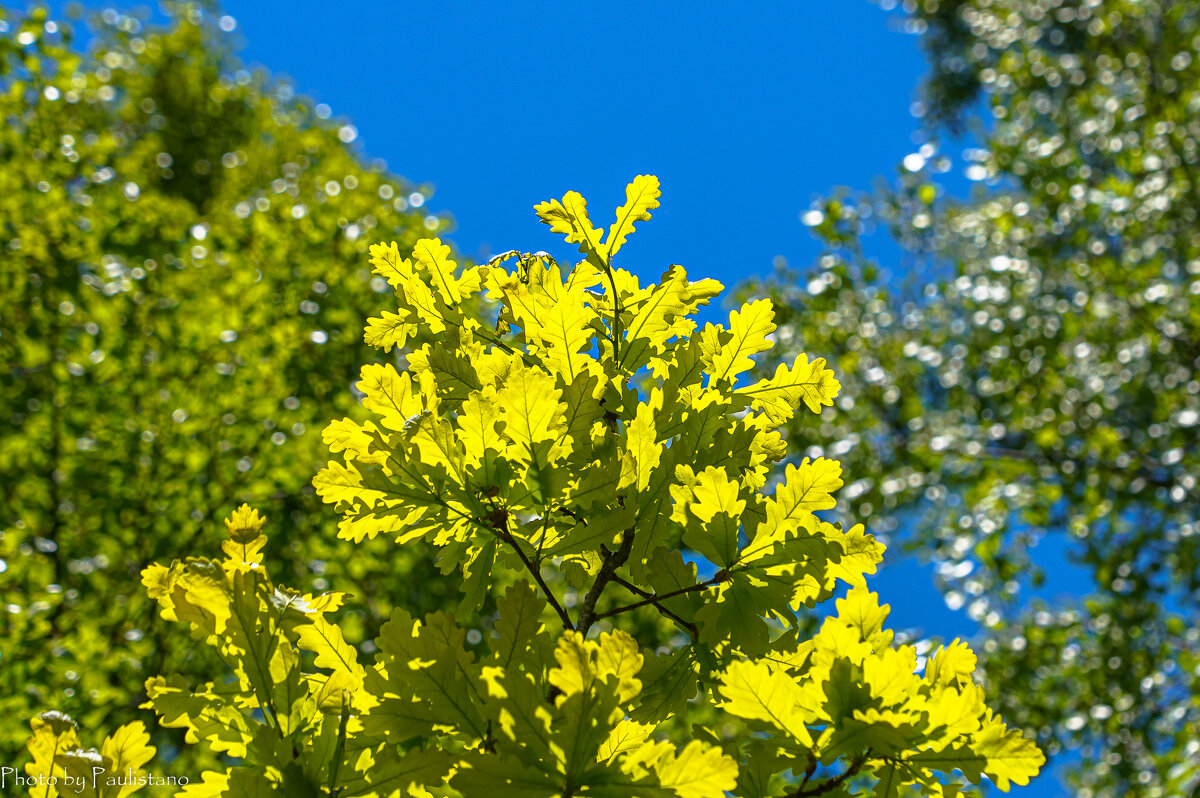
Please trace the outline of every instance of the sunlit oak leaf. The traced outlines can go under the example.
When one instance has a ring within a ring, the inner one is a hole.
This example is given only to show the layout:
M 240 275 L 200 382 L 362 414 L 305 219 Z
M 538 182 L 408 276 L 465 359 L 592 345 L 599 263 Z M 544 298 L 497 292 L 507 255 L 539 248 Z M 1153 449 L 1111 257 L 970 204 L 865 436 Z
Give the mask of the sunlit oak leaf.
M 222 752 L 234 757 L 243 757 L 254 734 L 251 722 L 232 704 L 214 690 L 213 685 L 208 684 L 193 693 L 182 677 L 175 676 L 168 680 L 160 675 L 147 680 L 145 686 L 148 701 L 140 706 L 155 710 L 162 726 L 185 729 L 187 742 L 196 743 L 202 740 L 215 752 Z
M 343 510 L 343 515 L 338 528 L 338 537 L 357 543 L 373 538 L 380 534 L 392 534 L 396 543 L 405 543 L 423 536 L 427 530 L 425 528 L 412 526 L 424 513 L 426 508 L 389 508 L 385 511 L 377 512 L 373 507 L 358 509 Z
M 415 276 L 411 262 L 402 256 L 398 246 L 395 242 L 386 244 L 382 243 L 372 244 L 369 249 L 370 263 L 374 272 L 384 278 L 394 289 L 399 290 L 409 283 Z
M 724 798 L 736 785 L 738 768 L 736 761 L 716 746 L 706 744 L 698 740 L 691 740 L 680 752 L 669 751 L 655 762 L 653 769 L 661 786 L 674 790 L 680 798 Z
M 926 666 L 925 679 L 935 685 L 947 685 L 970 684 L 977 665 L 977 657 L 965 642 L 956 638 L 948 645 L 940 647 Z
M 461 486 L 465 483 L 463 473 L 464 445 L 457 435 L 457 431 L 449 420 L 429 414 L 421 414 L 414 418 L 404 431 L 408 444 L 414 448 L 413 457 L 407 462 L 418 465 L 423 470 L 432 468 L 451 477 L 456 485 Z
M 393 313 L 389 311 L 383 311 L 379 317 L 370 317 L 364 330 L 363 342 L 387 352 L 394 348 L 403 348 L 411 336 L 417 334 L 418 326 L 411 319 L 411 313 L 402 308 L 400 313 Z
M 141 570 L 141 582 L 146 589 L 148 597 L 159 603 L 163 619 L 174 621 L 178 619 L 174 612 L 174 604 L 171 598 L 174 579 L 169 567 L 154 563 Z
M 349 677 L 350 690 L 355 691 L 361 687 L 364 675 L 364 668 L 358 662 L 356 649 L 345 641 L 341 628 L 327 621 L 321 615 L 313 615 L 308 622 L 298 626 L 299 645 L 305 649 L 315 653 L 315 664 L 319 667 L 330 669 L 336 674 L 343 674 Z
M 842 549 L 840 556 L 826 564 L 826 574 L 831 579 L 840 579 L 852 587 L 865 587 L 865 575 L 875 574 L 878 566 L 883 560 L 885 548 L 874 536 L 866 533 L 863 525 L 859 524 L 844 532 L 825 522 L 817 522 L 816 526 L 820 528 L 825 538 L 836 542 Z
M 890 612 L 890 605 L 879 605 L 878 594 L 871 592 L 864 586 L 857 586 L 848 591 L 845 597 L 836 601 L 837 619 L 857 631 L 862 641 L 869 643 L 877 650 L 881 650 L 890 644 L 893 636 L 891 631 L 885 629 L 884 624 Z
M 265 536 L 261 535 L 244 543 L 238 543 L 231 540 L 222 541 L 221 547 L 227 558 L 227 563 L 237 566 L 255 566 L 263 563 L 263 549 L 268 541 Z
M 548 348 L 546 355 L 554 366 L 560 370 L 569 382 L 587 368 L 586 363 L 592 358 L 584 353 L 590 348 L 595 333 L 592 326 L 594 316 L 584 305 L 580 296 L 576 294 L 568 294 L 540 312 L 537 325 L 528 331 Z
M 604 234 L 603 228 L 594 228 L 588 215 L 586 201 L 578 192 L 568 191 L 561 200 L 552 200 L 535 205 L 535 210 L 540 220 L 549 226 L 552 231 L 565 236 L 567 243 L 579 244 L 580 252 L 586 255 L 591 254 L 602 264 L 606 264 L 601 254 L 601 240 Z
M 712 561 L 723 567 L 731 565 L 737 560 L 740 522 L 747 501 L 739 498 L 740 488 L 738 482 L 730 479 L 725 469 L 710 467 L 697 474 L 691 489 L 692 496 L 686 507 L 700 524 L 699 529 L 694 521 L 687 526 L 683 539 L 685 544 L 708 557 Z
M 643 723 L 628 719 L 624 719 L 615 726 L 600 746 L 597 756 L 597 761 L 611 763 L 620 755 L 635 751 L 641 747 L 647 740 L 656 727 L 655 723 Z
M 806 457 L 798 466 L 788 465 L 784 472 L 785 482 L 776 492 L 776 499 L 788 508 L 798 508 L 810 511 L 829 509 L 836 505 L 832 493 L 843 486 L 841 465 L 838 461 L 821 457 L 812 462 Z
M 110 764 L 109 775 L 127 775 L 131 772 L 135 777 L 141 774 L 142 769 L 154 756 L 156 748 L 150 744 L 150 735 L 146 732 L 145 725 L 138 720 L 120 727 L 106 738 L 101 745 L 100 754 Z M 121 786 L 114 794 L 116 798 L 124 798 L 140 789 L 140 785 L 135 781 Z
M 455 277 L 456 265 L 449 257 L 451 252 L 450 247 L 443 245 L 438 238 L 420 240 L 414 245 L 413 252 L 414 265 L 420 268 L 427 276 L 428 282 L 447 306 L 455 306 L 461 301 L 463 294 Z
M 915 694 L 920 683 L 920 679 L 915 673 L 917 665 L 917 657 L 915 649 L 909 645 L 898 648 L 885 648 L 876 652 L 874 656 L 865 659 L 863 665 L 863 679 L 872 695 L 879 700 L 880 706 L 884 708 L 894 708 L 903 705 L 911 696 Z
M 362 476 L 354 466 L 347 466 L 335 461 L 329 461 L 325 468 L 321 469 L 313 478 L 312 483 L 318 495 L 326 502 L 331 504 L 350 503 L 362 503 L 369 509 L 386 496 L 385 492 L 363 486 Z
M 723 289 L 722 285 L 714 280 L 688 281 L 684 268 L 673 264 L 661 277 L 658 284 L 652 287 L 650 294 L 635 306 L 627 326 L 619 363 L 626 372 L 633 372 L 647 364 L 655 356 L 660 353 L 665 343 L 672 337 L 688 335 L 694 325 L 687 317 Z M 684 383 L 676 379 L 675 383 L 681 387 Z
M 1007 791 L 1011 782 L 1024 787 L 1039 772 L 1046 759 L 1043 753 L 1032 740 L 1024 737 L 1018 729 L 1009 729 L 999 716 L 993 716 L 987 709 L 982 729 L 973 736 L 972 748 L 986 756 L 987 760 L 984 771 L 1000 790 Z
M 563 389 L 561 400 L 565 408 L 564 412 L 565 428 L 563 432 L 564 442 L 569 443 L 574 450 L 579 451 L 589 448 L 593 425 L 603 418 L 604 410 L 601 404 L 606 378 L 597 361 L 589 360 L 585 362 L 585 370 L 573 378 Z
M 842 485 L 840 464 L 835 460 L 828 460 L 822 457 L 814 463 L 805 458 L 799 467 L 788 465 L 784 472 L 784 479 L 765 503 L 767 530 L 774 536 L 787 537 L 803 528 L 818 534 L 822 526 L 813 515 L 814 511 L 834 507 L 834 500 L 830 493 Z
M 804 702 L 802 691 L 793 677 L 760 661 L 743 660 L 732 663 L 721 676 L 719 691 L 723 699 L 721 706 L 725 711 L 745 719 L 763 721 L 785 733 L 794 741 L 805 748 L 813 747 L 813 737 L 805 724 L 806 716 L 801 707 Z
M 518 361 L 513 366 L 508 378 L 498 392 L 496 401 L 505 425 L 503 434 L 512 443 L 514 451 L 526 461 L 533 457 L 533 451 L 537 444 L 556 440 L 564 425 L 564 409 L 560 402 L 561 392 L 555 385 L 555 379 L 539 369 L 528 367 Z
M 483 479 L 486 485 L 492 483 L 488 466 L 495 458 L 503 455 L 508 445 L 506 438 L 497 429 L 497 423 L 501 417 L 501 411 L 497 404 L 495 388 L 489 386 L 482 391 L 472 394 L 464 403 L 456 418 L 457 436 L 463 447 L 467 467 L 484 470 Z
M 824 620 L 817 635 L 813 638 L 814 646 L 811 658 L 814 665 L 823 668 L 829 668 L 837 659 L 843 659 L 859 666 L 871 655 L 874 649 L 871 643 L 864 640 L 857 628 L 837 617 L 829 617 Z
M 426 405 L 415 388 L 410 373 L 398 373 L 391 364 L 367 364 L 361 370 L 361 377 L 356 387 L 363 394 L 362 403 L 366 409 L 381 416 L 381 424 L 390 430 L 401 431 L 408 419 L 426 409 Z
M 616 696 L 622 704 L 636 696 L 641 689 L 641 682 L 635 677 L 642 666 L 643 658 L 634 639 L 626 632 L 619 630 L 602 634 L 595 640 L 585 640 L 578 632 L 568 631 L 560 638 L 554 654 L 558 666 L 549 672 L 549 682 L 561 691 L 559 703 L 569 696 L 590 690 L 595 682 L 603 682 L 610 678 L 616 679 Z
M 763 412 L 773 424 L 779 425 L 785 423 L 802 403 L 815 413 L 821 412 L 822 407 L 831 406 L 841 387 L 831 370 L 826 368 L 825 358 L 815 358 L 810 362 L 805 354 L 799 354 L 791 367 L 781 362 L 772 377 L 738 389 L 735 394 L 748 400 L 752 410 Z
M 250 508 L 248 504 L 243 504 L 225 522 L 229 539 L 222 542 L 221 547 L 231 562 L 246 565 L 260 564 L 263 560 L 262 550 L 266 543 L 266 538 L 261 532 L 266 520 L 254 509 Z
M 1023 786 L 1040 771 L 1045 762 L 1045 756 L 1032 740 L 1023 737 L 1018 730 L 1009 730 L 1000 718 L 992 716 L 988 709 L 980 731 L 973 735 L 969 742 L 951 746 L 939 751 L 921 751 L 905 757 L 906 761 L 923 767 L 948 773 L 958 770 L 973 783 L 978 784 L 984 774 L 1002 791 L 1008 791 L 1012 783 Z
M 635 419 L 628 425 L 626 440 L 627 447 L 621 460 L 621 475 L 618 490 L 632 486 L 641 493 L 647 490 L 652 472 L 660 463 L 664 447 L 662 443 L 658 442 L 653 417 L 653 410 L 649 404 L 639 404 Z
M 651 211 L 659 207 L 660 185 L 656 175 L 638 175 L 626 186 L 626 202 L 616 210 L 616 219 L 608 234 L 603 246 L 604 257 L 607 262 L 620 250 L 629 235 L 634 233 L 634 222 L 651 220 Z
M 746 304 L 731 313 L 729 331 L 731 338 L 714 353 L 711 364 L 706 370 L 715 382 L 723 382 L 731 385 L 737 381 L 737 376 L 755 366 L 752 356 L 771 348 L 772 342 L 768 336 L 775 330 L 773 305 L 769 299 L 764 298 Z
M 247 504 L 242 504 L 230 517 L 225 519 L 225 523 L 228 536 L 234 542 L 243 543 L 256 538 L 261 534 L 265 521 L 258 511 Z
M 935 736 L 931 748 L 937 750 L 953 742 L 966 735 L 972 734 L 979 730 L 986 711 L 985 697 L 982 687 L 974 684 L 967 684 L 960 688 L 949 687 L 932 691 L 926 705 L 930 720 L 931 731 Z
M 433 410 L 444 407 L 448 410 L 454 410 L 473 392 L 482 389 L 484 383 L 478 371 L 479 352 L 473 352 L 465 346 L 459 347 L 427 344 L 417 350 L 409 353 L 407 361 L 408 370 L 426 406 Z M 430 402 L 430 397 L 437 397 L 438 403 Z
M 227 621 L 233 617 L 233 606 L 234 600 L 228 578 L 220 564 L 209 560 L 192 559 L 181 563 L 177 561 L 171 566 L 173 580 L 171 598 L 176 616 L 206 634 L 220 634 L 225 631 Z
M 381 431 L 371 420 L 359 424 L 348 418 L 344 418 L 329 423 L 322 432 L 322 439 L 332 453 L 348 452 L 348 456 L 359 462 L 381 464 L 387 461 L 387 453 L 379 448 L 372 450 L 371 444 L 381 438 Z

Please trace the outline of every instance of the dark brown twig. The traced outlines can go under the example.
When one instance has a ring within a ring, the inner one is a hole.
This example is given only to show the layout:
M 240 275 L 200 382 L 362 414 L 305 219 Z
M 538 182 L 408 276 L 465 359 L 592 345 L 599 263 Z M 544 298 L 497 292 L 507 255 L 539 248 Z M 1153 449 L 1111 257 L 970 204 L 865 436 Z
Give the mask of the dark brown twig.
M 627 589 L 634 594 L 646 599 L 656 607 L 660 613 L 669 618 L 686 631 L 695 640 L 698 635 L 698 630 L 694 623 L 687 621 L 663 605 L 659 603 L 660 597 L 646 591 L 618 576 L 614 576 L 613 581 Z
M 854 759 L 846 771 L 838 776 L 820 782 L 805 790 L 803 783 L 799 789 L 786 795 L 785 798 L 806 798 L 823 794 L 838 787 L 847 780 L 857 774 L 867 760 L 869 752 Z
M 565 610 L 558 601 L 540 573 L 540 567 L 528 558 L 515 538 L 509 532 L 493 529 L 498 538 L 512 547 L 526 568 L 537 583 L 546 597 L 548 602 L 559 616 L 566 630 L 570 630 L 575 628 Z
M 730 578 L 728 571 L 721 570 L 710 579 L 700 583 L 661 594 L 646 594 L 638 588 L 633 591 L 647 596 L 644 600 L 609 610 L 596 616 L 597 619 L 611 616 L 652 604 L 662 607 L 657 603 L 666 599 L 692 592 L 701 591 Z
M 635 530 L 631 528 L 624 532 L 620 546 L 613 553 L 602 547 L 605 556 L 594 582 L 582 602 L 579 620 L 575 629 L 586 635 L 592 624 L 600 617 L 595 612 L 596 603 L 607 584 L 615 577 L 616 570 L 625 563 L 631 553 Z

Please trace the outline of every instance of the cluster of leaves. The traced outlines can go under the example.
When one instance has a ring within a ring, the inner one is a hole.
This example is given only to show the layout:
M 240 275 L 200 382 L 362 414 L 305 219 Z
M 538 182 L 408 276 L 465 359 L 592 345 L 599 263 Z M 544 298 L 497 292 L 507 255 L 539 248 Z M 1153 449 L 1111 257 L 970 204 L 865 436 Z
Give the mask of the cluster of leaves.
M 566 270 L 547 254 L 509 253 L 461 271 L 437 239 L 418 242 L 410 259 L 387 245 L 372 248 L 372 264 L 395 289 L 398 307 L 368 321 L 366 340 L 387 350 L 424 335 L 441 335 L 442 343 L 408 347 L 404 370 L 368 365 L 358 386 L 372 419 L 331 423 L 324 437 L 341 456 L 313 479 L 318 493 L 344 515 L 339 534 L 356 541 L 382 534 L 405 546 L 423 539 L 438 549 L 442 571 L 462 574 L 462 612 L 479 606 L 498 572 L 524 574 L 502 601 L 495 621 L 502 656 L 475 665 L 454 653 L 381 636 L 382 670 L 392 650 L 410 669 L 383 688 L 365 726 L 404 741 L 434 723 L 438 748 L 462 751 L 454 786 L 476 783 L 514 795 L 651 794 L 644 778 L 682 795 L 720 795 L 734 785 L 743 796 L 834 794 L 860 782 L 887 796 L 911 782 L 930 792 L 956 768 L 976 784 L 984 773 L 1003 788 L 1037 774 L 1042 752 L 991 714 L 971 678 L 975 658 L 957 645 L 940 653 L 919 678 L 914 648 L 894 648 L 882 625 L 886 612 L 864 586 L 884 550 L 860 525 L 848 529 L 818 518 L 842 483 L 840 465 L 827 459 L 801 461 L 767 494 L 769 468 L 787 453 L 778 429 L 804 408 L 813 413 L 832 404 L 840 386 L 822 359 L 799 354 L 766 379 L 746 381 L 755 356 L 770 349 L 774 310 L 766 299 L 745 303 L 725 325 L 698 326 L 689 316 L 722 289 L 713 280 L 691 281 L 677 265 L 648 287 L 612 263 L 631 231 L 658 206 L 658 181 L 643 175 L 633 181 L 608 233 L 594 227 L 578 193 L 537 206 L 539 217 L 585 257 Z M 612 629 L 615 617 L 634 611 L 656 612 L 676 626 L 674 638 L 638 642 Z M 854 588 L 813 638 L 804 635 L 806 610 L 831 597 L 840 581 Z M 513 655 L 506 630 L 526 626 L 562 627 L 533 637 L 528 652 Z M 501 306 L 493 324 L 464 312 L 462 305 L 481 292 Z M 697 711 L 704 720 L 680 752 L 653 736 L 685 730 Z M 449 616 L 425 624 L 438 641 L 455 638 Z M 413 672 L 429 669 L 433 687 L 413 686 Z M 575 703 L 572 697 L 602 682 L 605 691 Z M 424 638 L 407 613 L 397 626 Z M 552 590 L 545 574 L 560 574 L 565 590 Z M 712 729 L 743 718 L 723 736 Z
M 364 668 L 339 628 L 324 617 L 342 604 L 343 594 L 302 595 L 271 583 L 261 563 L 261 518 L 245 506 L 230 520 L 224 560 L 193 559 L 147 569 L 142 578 L 169 618 L 188 622 L 198 635 L 217 645 L 238 679 L 233 685 L 208 683 L 193 692 L 179 679 L 152 678 L 147 685 L 150 703 L 165 724 L 188 728 L 189 738 L 244 761 L 222 773 L 208 772 L 182 796 L 251 795 L 274 791 L 289 795 L 422 795 L 446 781 L 463 794 L 534 795 L 571 794 L 563 782 L 649 787 L 643 794 L 718 796 L 733 785 L 732 762 L 718 750 L 696 742 L 677 754 L 672 746 L 640 746 L 630 737 L 642 729 L 616 726 L 625 714 L 618 709 L 639 696 L 642 657 L 632 638 L 619 631 L 587 641 L 577 632 L 554 641 L 540 621 L 547 604 L 526 582 L 513 587 L 500 599 L 496 641 L 479 661 L 465 646 L 465 633 L 447 612 L 436 612 L 417 622 L 407 610 L 396 609 L 379 635 L 376 664 Z M 323 672 L 304 672 L 304 651 Z
M 230 674 L 193 687 L 183 675 L 150 677 L 145 705 L 194 744 L 235 761 L 186 785 L 178 796 L 421 796 L 726 798 L 848 796 L 864 786 L 877 796 L 958 793 L 957 772 L 973 783 L 1026 784 L 1045 761 L 1040 749 L 986 708 L 973 653 L 957 640 L 921 666 L 913 646 L 897 646 L 883 625 L 888 611 L 864 585 L 883 548 L 859 526 L 849 531 L 818 518 L 843 482 L 837 462 L 804 461 L 767 495 L 767 465 L 786 453 L 777 429 L 803 407 L 815 413 L 832 403 L 840 387 L 823 360 L 800 355 L 767 380 L 743 381 L 774 328 L 769 301 L 749 303 L 731 315 L 729 326 L 697 326 L 688 316 L 721 289 L 711 281 L 690 282 L 678 265 L 648 288 L 611 262 L 631 231 L 658 206 L 658 181 L 639 175 L 607 236 L 590 223 L 583 198 L 573 192 L 536 208 L 541 218 L 587 256 L 565 272 L 549 255 L 507 254 L 486 265 L 459 269 L 437 238 L 419 241 L 408 259 L 393 245 L 372 248 L 373 267 L 395 287 L 398 309 L 369 320 L 365 337 L 384 348 L 408 346 L 406 370 L 367 365 L 360 387 L 370 420 L 333 422 L 324 436 L 342 456 L 313 479 L 319 493 L 343 513 L 340 535 L 358 543 L 377 537 L 404 548 L 423 540 L 438 550 L 445 573 L 462 573 L 460 614 L 479 606 L 502 583 L 486 644 L 444 610 L 417 617 L 397 607 L 374 641 L 375 662 L 365 665 L 332 614 L 346 603 L 343 593 L 303 593 L 271 581 L 264 558 L 264 518 L 245 504 L 227 520 L 221 559 L 192 557 L 144 569 L 141 580 L 162 613 L 219 653 Z M 613 619 L 642 610 L 656 613 L 677 627 L 671 640 L 636 640 Z M 851 588 L 813 637 L 803 634 L 805 610 L 832 596 L 840 580 Z M 35 720 L 31 775 L 45 777 L 57 759 L 43 755 L 45 717 Z M 492 324 L 463 311 L 472 295 L 486 291 L 501 307 Z M 125 758 L 144 764 L 144 741 Z M 424 334 L 442 334 L 442 345 L 419 344 Z M 69 723 L 54 733 L 74 741 Z
M 446 223 L 418 208 L 426 197 L 376 164 L 365 164 L 349 146 L 355 132 L 279 81 L 241 69 L 218 19 L 190 5 L 175 5 L 164 29 L 109 11 L 95 18 L 87 56 L 74 48 L 70 26 L 37 8 L 22 17 L 0 8 L 0 533 L 3 605 L 0 621 L 0 716 L 23 717 L 46 705 L 59 705 L 89 726 L 113 727 L 134 717 L 141 672 L 180 671 L 198 652 L 159 621 L 135 580 L 145 563 L 184 551 L 219 510 L 246 499 L 289 521 L 291 532 L 272 555 L 285 576 L 299 582 L 334 579 L 366 596 L 404 596 L 421 609 L 441 605 L 443 585 L 408 579 L 409 558 L 354 558 L 315 530 L 322 505 L 306 485 L 324 457 L 319 430 L 331 415 L 358 411 L 347 389 L 370 350 L 342 330 L 355 328 L 372 303 L 371 276 L 360 264 L 370 240 L 387 235 L 405 248 Z M 23 736 L 15 723 L 0 728 L 0 758 L 14 758 Z M 374 630 L 387 614 L 368 600 L 359 610 L 363 625 Z
M 906 25 L 921 33 L 933 68 L 922 97 L 931 125 L 970 126 L 981 147 L 969 152 L 968 176 L 982 183 L 970 200 L 954 201 L 936 181 L 949 164 L 930 143 L 896 186 L 861 196 L 842 194 L 824 200 L 806 216 L 827 248 L 814 271 L 741 287 L 744 295 L 770 294 L 780 306 L 780 358 L 819 341 L 844 369 L 849 394 L 821 425 L 789 425 L 789 439 L 799 454 L 837 456 L 859 479 L 844 491 L 843 511 L 883 532 L 901 528 L 914 549 L 934 553 L 949 606 L 963 606 L 995 636 L 982 651 L 987 675 L 1008 686 L 999 699 L 1006 715 L 1034 730 L 1050 751 L 1069 745 L 1083 755 L 1069 776 L 1081 796 L 1188 794 L 1200 781 L 1200 527 L 1200 447 L 1200 121 L 1200 14 L 1188 3 L 1048 0 L 915 0 Z M 1043 561 L 1036 544 L 1057 534 L 1074 565 L 1095 590 L 1085 601 L 1050 601 L 1060 561 Z M 866 254 L 865 236 L 878 224 L 902 247 L 903 259 L 893 274 L 923 275 L 925 282 L 884 278 Z
M 75 724 L 69 716 L 52 709 L 33 718 L 27 748 L 32 760 L 25 765 L 25 778 L 5 772 L 3 779 L 5 786 L 29 787 L 29 794 L 50 798 L 73 795 L 89 798 L 123 798 L 149 785 L 174 786 L 178 781 L 154 776 L 144 768 L 153 759 L 156 749 L 149 742 L 151 738 L 139 720 L 120 727 L 104 739 L 99 750 L 92 748 L 84 749 Z

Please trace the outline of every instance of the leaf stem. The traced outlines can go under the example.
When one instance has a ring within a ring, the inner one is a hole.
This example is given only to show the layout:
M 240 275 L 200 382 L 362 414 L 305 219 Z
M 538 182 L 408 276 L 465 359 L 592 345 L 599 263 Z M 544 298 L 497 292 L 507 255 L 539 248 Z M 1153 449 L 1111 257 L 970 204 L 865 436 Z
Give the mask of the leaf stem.
M 336 796 L 342 791 L 336 788 L 337 780 L 342 759 L 344 756 L 349 715 L 349 707 L 346 700 L 346 691 L 342 691 L 342 708 L 339 726 L 338 739 L 333 758 L 328 786 L 329 796 Z
M 605 258 L 602 262 L 604 274 L 608 279 L 612 292 L 613 306 L 614 310 L 612 331 L 614 348 L 613 355 L 615 365 L 619 370 L 621 357 L 621 323 L 620 319 L 622 311 L 619 294 L 612 269 L 610 258 Z

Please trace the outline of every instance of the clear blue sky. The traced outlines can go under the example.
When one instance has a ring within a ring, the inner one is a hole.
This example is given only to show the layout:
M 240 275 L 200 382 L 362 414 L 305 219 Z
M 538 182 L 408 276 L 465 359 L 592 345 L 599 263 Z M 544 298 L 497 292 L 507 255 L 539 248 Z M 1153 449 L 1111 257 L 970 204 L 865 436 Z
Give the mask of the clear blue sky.
M 436 185 L 432 209 L 451 211 L 458 223 L 453 237 L 463 253 L 478 256 L 518 247 L 551 249 L 555 241 L 530 212 L 531 205 L 574 188 L 588 198 L 600 225 L 623 199 L 623 185 L 637 173 L 657 173 L 663 185 L 663 207 L 627 248 L 628 266 L 650 280 L 671 262 L 682 262 L 692 273 L 733 283 L 748 273 L 768 273 L 776 254 L 804 263 L 816 250 L 798 217 L 814 196 L 837 184 L 868 188 L 874 176 L 893 173 L 903 156 L 913 151 L 909 107 L 923 63 L 914 38 L 889 31 L 884 11 L 866 2 L 749 2 L 726 6 L 676 2 L 649 4 L 530 3 L 470 4 L 340 2 L 333 14 L 328 3 L 229 0 L 224 8 L 237 19 L 247 59 L 289 75 L 297 85 L 357 125 L 363 150 L 414 181 Z
M 479 258 L 511 248 L 544 249 L 570 256 L 530 212 L 535 203 L 576 189 L 588 198 L 597 224 L 606 225 L 628 179 L 639 173 L 655 173 L 663 183 L 663 206 L 626 246 L 626 266 L 650 282 L 671 262 L 681 262 L 694 277 L 715 277 L 730 287 L 747 276 L 768 274 L 775 255 L 804 268 L 819 250 L 798 218 L 814 198 L 841 184 L 865 190 L 879 177 L 893 178 L 903 157 L 916 149 L 910 106 L 925 65 L 916 38 L 896 32 L 888 14 L 864 0 L 717 3 L 417 3 L 226 0 L 224 10 L 235 18 L 245 60 L 290 76 L 298 91 L 312 96 L 358 128 L 361 151 L 415 182 L 437 188 L 429 208 L 455 216 L 453 239 L 460 251 Z M 871 583 L 893 607 L 893 624 L 948 638 L 978 630 L 964 613 L 947 610 L 926 568 L 904 561 L 885 568 Z M 1031 798 L 1061 794 L 1051 776 L 1020 793 Z

